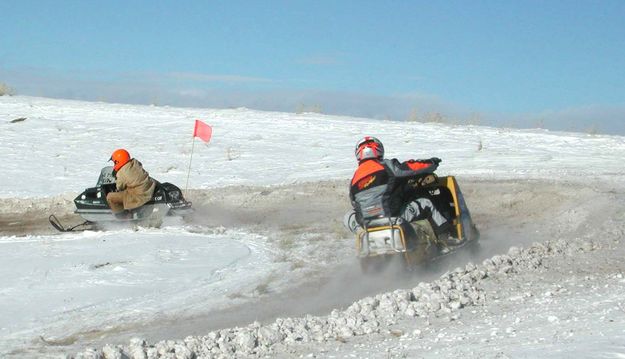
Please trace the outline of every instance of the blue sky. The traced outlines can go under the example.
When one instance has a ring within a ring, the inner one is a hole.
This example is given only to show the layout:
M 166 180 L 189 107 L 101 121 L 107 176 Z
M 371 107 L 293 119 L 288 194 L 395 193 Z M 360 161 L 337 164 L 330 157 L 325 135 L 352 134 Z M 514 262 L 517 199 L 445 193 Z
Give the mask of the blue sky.
M 0 82 L 5 82 L 21 94 L 108 101 L 192 106 L 245 107 L 293 112 L 302 107 L 320 107 L 323 112 L 385 118 L 405 119 L 412 110 L 422 115 L 435 111 L 458 121 L 477 116 L 485 123 L 531 127 L 539 123 L 555 129 L 586 130 L 595 125 L 601 132 L 625 134 L 625 1 L 146 1 L 42 1 L 8 0 L 0 2 Z

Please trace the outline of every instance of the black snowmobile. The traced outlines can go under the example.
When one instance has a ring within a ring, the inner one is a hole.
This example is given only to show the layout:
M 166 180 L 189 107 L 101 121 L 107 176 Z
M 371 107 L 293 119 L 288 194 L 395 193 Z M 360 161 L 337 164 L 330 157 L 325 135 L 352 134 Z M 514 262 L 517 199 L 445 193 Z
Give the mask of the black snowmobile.
M 117 216 L 113 214 L 106 199 L 108 193 L 116 190 L 115 179 L 112 166 L 106 166 L 101 171 L 96 186 L 86 189 L 73 200 L 76 207 L 75 213 L 81 216 L 86 222 L 67 228 L 63 227 L 56 217 L 52 214 L 49 219 L 51 224 L 58 230 L 63 232 L 70 231 L 82 226 L 87 227 L 105 223 L 133 223 L 144 226 L 159 227 L 165 216 L 183 216 L 192 213 L 191 202 L 186 201 L 181 190 L 176 186 L 170 183 L 161 183 L 155 180 L 156 186 L 151 200 L 141 207 L 129 211 L 122 216 Z
M 469 246 L 476 248 L 479 237 L 479 232 L 472 220 L 469 210 L 456 180 L 453 176 L 439 177 L 434 174 L 427 174 L 408 179 L 401 185 L 404 197 L 409 201 L 418 198 L 426 197 L 432 201 L 434 205 L 451 223 L 449 231 L 444 233 L 445 239 L 435 233 L 429 219 L 419 220 L 408 223 L 399 217 L 388 217 L 371 220 L 367 222 L 362 230 L 356 234 L 356 247 L 362 270 L 366 272 L 379 270 L 390 262 L 399 259 L 402 268 L 408 269 L 452 252 L 460 247 Z

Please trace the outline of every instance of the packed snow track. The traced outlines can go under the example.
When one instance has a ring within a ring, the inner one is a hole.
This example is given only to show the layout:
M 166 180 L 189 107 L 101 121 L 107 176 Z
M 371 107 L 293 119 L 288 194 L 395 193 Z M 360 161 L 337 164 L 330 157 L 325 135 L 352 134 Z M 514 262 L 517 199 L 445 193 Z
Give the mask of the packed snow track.
M 604 240 L 618 240 L 618 219 L 623 217 L 622 187 L 538 181 L 465 181 L 461 185 L 473 216 L 482 233 L 481 251 L 477 256 L 464 252 L 456 253 L 426 270 L 399 277 L 396 272 L 383 273 L 375 277 L 363 277 L 354 258 L 353 238 L 341 228 L 340 218 L 348 206 L 344 181 L 316 182 L 287 186 L 259 187 L 234 186 L 216 190 L 192 191 L 189 195 L 197 210 L 194 217 L 184 222 L 170 221 L 161 229 L 118 230 L 53 235 L 46 221 L 45 202 L 56 207 L 64 221 L 72 221 L 71 205 L 64 197 L 30 200 L 3 199 L 12 212 L 0 214 L 3 282 L 0 307 L 20 315 L 2 318 L 1 355 L 8 357 L 53 357 L 58 354 L 80 352 L 86 347 L 103 347 L 106 343 L 123 344 L 133 337 L 145 338 L 149 343 L 195 335 L 203 336 L 212 330 L 245 325 L 257 321 L 270 325 L 278 317 L 301 317 L 307 314 L 326 315 L 334 309 L 347 308 L 359 299 L 402 288 L 410 290 L 421 282 L 434 280 L 447 271 L 472 263 L 479 263 L 493 255 L 507 253 L 510 247 L 529 247 L 531 243 L 592 237 L 597 246 Z M 263 350 L 273 350 L 276 354 L 312 350 L 305 345 L 284 347 L 279 341 Z M 512 276 L 498 285 L 515 287 L 523 285 Z M 601 235 L 600 223 L 608 223 L 613 237 Z M 484 296 L 478 298 L 484 306 L 497 305 Z M 426 313 L 434 321 L 441 316 L 439 312 Z M 519 271 L 524 275 L 532 276 L 531 271 Z M 614 275 L 623 269 L 614 268 Z

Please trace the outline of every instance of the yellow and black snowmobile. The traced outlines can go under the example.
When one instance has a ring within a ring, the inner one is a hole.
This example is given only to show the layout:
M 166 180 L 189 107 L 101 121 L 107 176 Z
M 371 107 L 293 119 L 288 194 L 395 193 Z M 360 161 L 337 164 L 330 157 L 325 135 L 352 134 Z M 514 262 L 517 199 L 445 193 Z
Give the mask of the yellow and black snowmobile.
M 403 268 L 414 268 L 415 266 L 452 252 L 457 249 L 469 245 L 476 246 L 479 238 L 479 232 L 472 220 L 470 213 L 455 177 L 451 176 L 439 177 L 434 174 L 427 174 L 408 180 L 404 185 L 404 191 L 408 196 L 429 198 L 450 223 L 447 232 L 436 234 L 429 219 L 422 219 L 408 223 L 400 217 L 385 217 L 367 221 L 362 229 L 356 235 L 356 249 L 363 271 L 375 271 L 386 265 L 393 259 L 399 259 Z

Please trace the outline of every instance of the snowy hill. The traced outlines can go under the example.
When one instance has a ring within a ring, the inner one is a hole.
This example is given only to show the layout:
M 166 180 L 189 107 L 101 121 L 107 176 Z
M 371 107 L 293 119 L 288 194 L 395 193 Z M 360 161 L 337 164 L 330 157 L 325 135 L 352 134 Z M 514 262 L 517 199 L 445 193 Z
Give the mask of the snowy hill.
M 625 136 L 600 136 L 577 133 L 557 133 L 544 130 L 514 130 L 483 127 L 382 121 L 314 114 L 296 114 L 256 111 L 245 109 L 218 110 L 139 106 L 57 100 L 17 96 L 0 98 L 0 150 L 5 156 L 0 186 L 0 197 L 46 196 L 79 191 L 96 180 L 99 169 L 103 167 L 114 149 L 123 147 L 140 160 L 156 179 L 181 183 L 185 180 L 191 148 L 194 119 L 201 119 L 214 126 L 214 138 L 209 146 L 198 145 L 194 154 L 190 188 L 211 188 L 229 185 L 269 185 L 328 179 L 344 179 L 350 177 L 354 167 L 353 147 L 358 139 L 365 135 L 377 135 L 386 145 L 387 155 L 401 159 L 439 157 L 443 159 L 441 172 L 478 178 L 500 179 L 565 177 L 570 178 L 584 175 L 607 176 L 622 174 L 625 170 L 620 162 L 625 152 Z M 11 123 L 20 117 L 26 120 Z
M 625 289 L 623 255 L 625 167 L 625 137 L 530 130 L 383 121 L 308 113 L 295 114 L 236 109 L 219 110 L 106 104 L 18 96 L 0 98 L 0 149 L 4 155 L 0 191 L 0 357 L 57 357 L 62 353 L 81 352 L 83 357 L 98 357 L 102 351 L 84 348 L 127 343 L 131 337 L 145 337 L 157 346 L 136 339 L 122 350 L 157 357 L 157 351 L 177 353 L 178 357 L 251 355 L 344 357 L 442 356 L 497 357 L 501 352 L 513 356 L 566 356 L 577 348 L 587 357 L 599 351 L 604 355 L 625 355 L 622 308 Z M 387 156 L 401 159 L 439 157 L 444 159 L 438 173 L 457 175 L 483 238 L 483 252 L 475 256 L 458 255 L 429 272 L 406 277 L 363 278 L 358 270 L 351 236 L 341 228 L 340 218 L 349 205 L 346 184 L 355 167 L 353 145 L 363 135 L 375 135 L 385 143 Z M 46 216 L 58 212 L 71 219 L 72 196 L 94 183 L 114 148 L 126 147 L 155 178 L 184 186 L 195 118 L 213 125 L 213 139 L 208 146 L 196 141 L 188 194 L 198 212 L 192 222 L 170 221 L 161 229 L 116 230 L 62 235 L 51 233 Z M 106 346 L 107 359 L 121 353 L 121 348 Z M 557 332 L 547 339 L 535 327 Z M 585 334 L 572 334 L 583 323 Z M 533 344 L 537 351 L 518 348 Z M 464 349 L 450 349 L 451 343 Z

